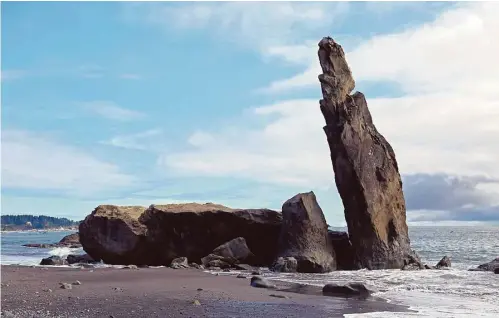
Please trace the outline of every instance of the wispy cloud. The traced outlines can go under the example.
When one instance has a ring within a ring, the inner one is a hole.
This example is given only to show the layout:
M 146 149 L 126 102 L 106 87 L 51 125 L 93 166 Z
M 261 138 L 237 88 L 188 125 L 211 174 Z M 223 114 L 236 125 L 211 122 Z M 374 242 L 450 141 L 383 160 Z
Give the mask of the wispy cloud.
M 124 108 L 111 101 L 92 101 L 88 102 L 81 103 L 82 107 L 87 110 L 105 118 L 113 120 L 122 121 L 131 121 L 144 118 L 146 116 L 141 112 Z
M 497 89 L 499 85 L 499 65 L 496 61 L 499 51 L 497 20 L 499 5 L 483 2 L 456 6 L 440 14 L 433 22 L 399 32 L 375 36 L 346 52 L 356 81 L 391 82 L 401 87 L 404 95 L 396 98 L 367 98 L 378 130 L 387 137 L 395 150 L 401 172 L 405 175 L 445 175 L 461 182 L 446 192 L 441 190 L 440 195 L 449 195 L 450 190 L 455 196 L 465 193 L 460 204 L 471 212 L 475 211 L 468 204 L 477 204 L 478 199 L 483 200 L 480 209 L 488 216 L 498 210 L 490 208 L 498 202 L 490 199 L 499 196 L 499 184 L 495 182 L 463 182 L 473 177 L 499 181 L 499 171 L 497 167 L 499 131 L 499 97 Z M 287 100 L 254 109 L 255 120 L 273 113 L 272 121 L 259 120 L 267 124 L 261 129 L 246 127 L 222 127 L 218 130 L 194 132 L 188 141 L 192 147 L 188 150 L 164 154 L 159 162 L 171 172 L 210 176 L 234 176 L 282 185 L 296 184 L 305 187 L 326 187 L 333 182 L 332 170 L 326 138 L 322 129 L 324 122 L 316 99 L 306 100 Z M 317 76 L 321 71 L 316 62 L 317 47 L 315 43 L 312 61 L 307 58 L 306 45 L 295 51 L 290 46 L 272 49 L 269 53 L 288 62 L 308 66 L 306 71 L 274 84 L 273 88 L 278 91 L 312 86 L 319 87 Z M 423 185 L 408 184 L 408 199 L 414 201 L 421 189 L 435 189 L 435 178 L 423 178 Z M 464 47 L 473 47 L 473 59 Z M 436 196 L 434 203 L 448 201 Z
M 6 81 L 20 79 L 28 75 L 28 72 L 24 70 L 2 70 L 0 76 L 1 81 L 4 82 Z
M 248 2 L 225 2 L 223 3 L 196 3 L 180 4 L 173 6 L 169 4 L 135 4 L 124 7 L 129 18 L 164 27 L 188 30 L 210 28 L 211 33 L 217 38 L 228 39 L 242 46 L 254 49 L 262 52 L 271 46 L 291 44 L 306 37 L 312 32 L 319 30 L 326 30 L 334 23 L 338 23 L 341 18 L 348 10 L 349 6 L 348 2 L 309 2 L 305 3 L 293 2 L 268 2 L 264 4 Z
M 79 149 L 65 145 L 49 137 L 22 130 L 3 130 L 2 135 L 2 188 L 11 189 L 56 190 L 75 195 L 84 196 L 100 193 L 104 191 L 113 191 L 129 187 L 138 182 L 133 177 L 125 174 L 115 165 L 102 161 Z
M 115 147 L 133 150 L 140 150 L 161 151 L 160 143 L 152 137 L 159 137 L 162 133 L 162 129 L 152 129 L 140 133 L 116 136 L 108 140 L 100 142 L 103 144 L 110 145 Z

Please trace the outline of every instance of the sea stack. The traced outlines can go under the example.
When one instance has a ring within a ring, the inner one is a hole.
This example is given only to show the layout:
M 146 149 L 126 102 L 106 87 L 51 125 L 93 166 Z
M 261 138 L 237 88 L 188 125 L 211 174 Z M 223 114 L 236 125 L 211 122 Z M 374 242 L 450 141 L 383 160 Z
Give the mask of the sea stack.
M 325 37 L 320 41 L 318 54 L 323 74 L 319 75 L 323 97 L 320 101 L 320 107 L 326 122 L 324 129 L 330 149 L 336 184 L 343 203 L 345 216 L 357 264 L 363 268 L 376 269 L 401 268 L 412 259 L 406 221 L 406 209 L 401 180 L 394 151 L 388 142 L 377 130 L 372 120 L 365 97 L 360 91 L 350 95 L 355 84 L 342 47 L 329 37 Z

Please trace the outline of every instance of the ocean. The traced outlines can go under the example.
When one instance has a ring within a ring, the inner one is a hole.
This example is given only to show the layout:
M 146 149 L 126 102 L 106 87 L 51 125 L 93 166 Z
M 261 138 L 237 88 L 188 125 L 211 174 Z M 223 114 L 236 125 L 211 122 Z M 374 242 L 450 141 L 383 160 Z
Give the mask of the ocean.
M 499 276 L 490 272 L 473 272 L 467 270 L 490 261 L 499 256 L 499 227 L 410 227 L 411 246 L 418 252 L 424 262 L 434 266 L 445 254 L 452 258 L 452 267 L 448 270 L 428 270 L 416 271 L 384 270 L 370 271 L 366 270 L 352 271 L 340 271 L 324 274 L 280 274 L 264 271 L 264 276 L 271 279 L 323 286 L 327 283 L 363 282 L 370 289 L 375 291 L 374 295 L 388 300 L 393 303 L 408 306 L 415 312 L 407 313 L 394 313 L 382 312 L 346 315 L 348 317 L 499 317 Z M 71 232 L 60 231 L 56 232 L 1 232 L 1 264 L 37 265 L 43 257 L 54 255 L 64 256 L 73 253 L 83 253 L 82 249 L 57 248 L 49 249 L 25 248 L 21 244 L 32 243 L 55 243 Z M 238 272 L 225 273 L 221 272 L 220 275 L 237 275 Z M 345 230 L 340 228 L 334 230 Z

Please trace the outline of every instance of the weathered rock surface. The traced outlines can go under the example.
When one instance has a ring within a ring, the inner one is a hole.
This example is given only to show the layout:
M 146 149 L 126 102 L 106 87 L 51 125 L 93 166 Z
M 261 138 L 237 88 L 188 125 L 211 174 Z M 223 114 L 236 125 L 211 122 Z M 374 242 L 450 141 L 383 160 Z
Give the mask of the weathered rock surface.
M 186 257 L 193 262 L 200 263 L 202 258 L 209 254 L 220 245 L 239 237 L 243 237 L 254 256 L 251 265 L 270 265 L 276 253 L 278 237 L 282 221 L 281 213 L 265 209 L 233 209 L 223 206 L 210 203 L 204 204 L 191 203 L 187 204 L 152 205 L 148 208 L 140 207 L 122 207 L 107 205 L 97 207 L 80 225 L 79 231 L 81 242 L 85 251 L 93 258 L 102 259 L 105 263 L 112 264 L 161 265 L 169 266 L 172 260 L 178 257 Z
M 145 207 L 133 206 L 124 206 L 103 205 L 99 206 L 79 224 L 80 241 L 86 253 L 95 259 L 102 259 L 106 264 L 126 265 L 130 264 L 141 265 L 169 265 L 169 262 L 164 264 L 159 264 L 155 251 L 150 249 L 147 241 L 146 232 L 146 228 L 139 220 L 140 215 L 145 211 Z
M 296 272 L 317 273 L 322 273 L 331 271 L 336 269 L 336 262 L 334 258 L 334 251 L 328 237 L 328 227 L 322 210 L 318 204 L 314 192 L 298 194 L 286 201 L 282 207 L 283 222 L 279 238 L 277 258 L 282 257 L 292 257 L 296 259 L 297 263 Z
M 204 267 L 212 269 L 217 268 L 224 269 L 228 268 L 233 267 L 235 263 L 237 263 L 238 262 L 234 259 L 214 254 L 209 254 L 201 259 L 201 262 Z
M 236 260 L 238 263 L 251 262 L 251 260 L 254 256 L 248 247 L 246 241 L 243 237 L 239 237 L 234 239 L 219 246 L 213 250 L 212 254 L 218 255 L 227 258 Z
M 366 298 L 370 296 L 370 292 L 364 284 L 358 283 L 348 283 L 350 284 L 342 285 L 332 284 L 328 284 L 324 286 L 322 291 L 324 296 L 347 297 L 345 298 L 354 297 Z
M 356 260 L 360 266 L 371 269 L 402 268 L 407 255 L 411 253 L 406 220 L 406 209 L 401 180 L 394 151 L 388 142 L 376 129 L 363 94 L 359 92 L 349 95 L 356 85 L 354 81 L 343 50 L 333 39 L 326 37 L 320 41 L 318 54 L 323 73 L 319 76 L 323 97 L 319 104 L 326 123 L 324 129 L 330 149 L 336 184 L 343 202 L 350 240 L 355 251 Z
M 273 264 L 271 269 L 274 271 L 281 272 L 286 272 L 290 273 L 293 272 L 297 272 L 298 266 L 298 262 L 296 258 L 292 257 L 278 257 L 274 264 Z
M 471 269 L 469 270 L 472 271 L 490 271 L 494 272 L 499 269 L 499 257 L 490 262 L 483 264 L 479 265 L 477 268 Z
M 351 243 L 348 234 L 349 233 L 337 231 L 328 231 L 328 237 L 333 247 L 335 254 L 337 265 L 337 270 L 355 270 L 360 269 L 355 262 L 355 254 Z
M 451 261 L 449 257 L 448 256 L 444 256 L 435 266 L 436 269 L 447 268 L 451 267 Z
M 58 256 L 51 256 L 47 258 L 43 258 L 40 263 L 40 265 L 48 265 L 55 266 L 64 265 L 68 265 L 68 262 L 64 259 Z
M 24 244 L 23 246 L 27 247 L 40 248 L 52 248 L 61 247 L 78 248 L 82 247 L 79 240 L 79 235 L 78 233 L 74 233 L 66 236 L 57 243 L 34 243 Z
M 282 221 L 281 213 L 266 209 L 233 209 L 220 205 L 210 203 L 204 204 L 191 203 L 190 204 L 153 205 L 145 211 L 140 220 L 148 228 L 148 240 L 157 252 L 158 261 L 162 263 L 179 256 L 185 256 L 194 262 L 199 262 L 201 258 L 212 253 L 215 248 L 238 237 L 244 238 L 249 249 L 254 255 L 251 259 L 251 265 L 269 265 L 276 253 L 278 236 Z

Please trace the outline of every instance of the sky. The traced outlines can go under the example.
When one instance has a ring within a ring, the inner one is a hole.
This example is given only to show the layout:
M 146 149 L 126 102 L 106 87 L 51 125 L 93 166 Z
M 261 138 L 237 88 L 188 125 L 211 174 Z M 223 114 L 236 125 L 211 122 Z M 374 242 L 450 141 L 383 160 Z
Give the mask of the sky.
M 279 208 L 296 193 L 314 191 L 330 225 L 344 226 L 344 211 L 336 189 L 319 101 L 321 97 L 317 44 L 323 36 L 330 36 L 343 46 L 356 83 L 356 90 L 365 93 L 376 127 L 394 147 L 402 176 L 409 225 L 466 225 L 499 223 L 499 67 L 499 3 L 487 2 L 357 2 L 191 3 L 74 2 L 6 2 L 1 7 L 1 148 L 2 214 L 41 214 L 82 219 L 100 204 L 137 205 L 184 202 L 214 202 L 237 208 Z

